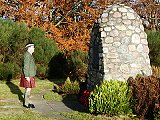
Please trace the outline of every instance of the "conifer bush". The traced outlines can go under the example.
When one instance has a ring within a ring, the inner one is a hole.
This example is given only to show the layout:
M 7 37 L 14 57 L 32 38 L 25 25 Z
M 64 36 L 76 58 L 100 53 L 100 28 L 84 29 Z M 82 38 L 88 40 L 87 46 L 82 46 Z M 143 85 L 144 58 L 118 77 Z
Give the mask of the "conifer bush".
M 84 81 L 83 82 L 86 80 L 85 76 L 86 78 L 88 63 L 88 54 L 86 52 L 78 51 L 72 51 L 68 56 L 67 54 L 67 59 L 69 71 L 69 75 L 72 80 Z
M 26 43 L 31 42 L 33 42 L 35 45 L 35 51 L 33 54 L 34 57 L 37 65 L 38 67 L 37 72 L 37 76 L 41 78 L 47 77 L 48 71 L 48 65 L 51 60 L 59 51 L 57 44 L 52 39 L 52 41 L 46 38 L 45 35 L 45 31 L 44 31 L 41 29 L 34 27 L 29 30 L 28 29 L 26 24 L 18 23 L 7 20 L 0 20 L 0 27 L 1 25 L 0 34 L 0 53 L 1 51 L 0 58 L 0 79 L 7 79 L 9 74 L 13 78 L 20 76 L 22 66 L 24 51 L 25 53 L 25 47 Z
M 64 54 L 63 52 L 60 52 L 57 54 L 53 57 L 52 56 L 51 62 L 50 60 L 48 67 L 49 65 L 48 72 L 48 79 L 52 80 L 53 79 L 66 78 L 66 76 L 67 76 L 69 72 L 68 73 L 69 69 L 69 66 L 67 60 L 67 59 Z
M 59 54 L 56 54 L 51 60 L 49 64 L 49 79 L 56 78 L 56 77 L 60 78 L 64 78 L 68 77 L 72 80 L 71 81 L 79 80 L 77 81 L 82 81 L 84 82 L 86 80 L 85 76 L 86 78 L 88 63 L 88 57 L 86 52 L 78 51 L 62 51 L 64 52 L 59 52 Z M 56 67 L 56 71 L 55 69 Z M 53 76 L 50 76 L 51 75 Z
M 96 88 L 91 93 L 89 97 L 89 110 L 91 113 L 98 114 L 116 115 L 123 115 L 131 113 L 131 109 L 129 101 L 130 99 L 130 91 L 128 87 L 127 83 L 121 81 L 115 80 L 105 80 L 100 86 L 96 86 Z
M 152 65 L 156 66 L 160 66 L 160 50 L 159 45 L 160 47 L 160 31 L 146 31 L 147 35 L 148 45 L 150 50 L 149 54 L 151 62 Z
M 0 34 L 0 53 L 1 51 L 0 58 L 0 77 L 1 75 L 0 79 L 8 79 L 8 77 L 12 77 L 15 78 L 19 75 L 20 71 L 20 66 L 22 65 L 21 63 L 24 50 L 24 45 L 27 41 L 28 35 L 28 31 L 25 25 L 24 24 L 16 23 L 13 22 L 8 20 L 0 20 L 0 27 L 1 25 Z
M 0 64 L 0 80 L 10 80 L 12 77 L 15 78 L 19 72 L 19 68 L 17 64 L 15 63 L 7 63 L 3 64 Z

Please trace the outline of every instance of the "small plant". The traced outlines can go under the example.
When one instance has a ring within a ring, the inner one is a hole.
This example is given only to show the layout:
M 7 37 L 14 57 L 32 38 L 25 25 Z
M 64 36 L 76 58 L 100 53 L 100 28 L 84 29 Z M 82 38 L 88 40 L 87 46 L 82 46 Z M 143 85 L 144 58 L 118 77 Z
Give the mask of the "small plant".
M 89 110 L 91 113 L 100 114 L 117 115 L 122 115 L 129 114 L 131 111 L 130 104 L 129 102 L 130 98 L 129 94 L 130 92 L 127 83 L 121 81 L 115 80 L 109 80 L 111 81 L 105 80 L 100 86 L 96 86 L 96 87 L 93 92 L 91 92 L 89 99 Z
M 152 66 L 152 75 L 157 76 L 155 77 L 160 77 L 160 67 L 154 66 Z
M 79 86 L 79 82 L 75 81 L 74 82 L 70 81 L 70 79 L 68 76 L 65 82 L 60 88 L 60 89 L 63 93 L 70 94 L 78 94 L 80 89 Z

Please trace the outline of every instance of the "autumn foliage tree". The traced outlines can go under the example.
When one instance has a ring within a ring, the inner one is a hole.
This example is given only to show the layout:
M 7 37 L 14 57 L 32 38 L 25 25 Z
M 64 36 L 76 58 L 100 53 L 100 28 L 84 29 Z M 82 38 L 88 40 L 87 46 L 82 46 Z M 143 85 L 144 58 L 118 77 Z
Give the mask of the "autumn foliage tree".
M 160 9 L 160 5 L 155 2 L 155 0 L 137 0 L 136 4 L 130 3 L 130 0 L 38 0 L 10 0 L 4 1 L 6 0 L 1 0 L 0 5 L 1 5 L 0 10 L 0 14 L 6 16 L 10 19 L 17 21 L 23 22 L 27 24 L 29 29 L 34 26 L 36 26 L 45 30 L 46 32 L 46 36 L 54 40 L 58 43 L 60 49 L 66 51 L 76 51 L 74 50 L 88 51 L 88 46 L 90 37 L 90 33 L 93 25 L 98 16 L 99 16 L 106 6 L 116 3 L 122 3 L 127 5 L 133 8 L 141 17 L 145 17 L 145 19 L 148 19 L 151 24 L 150 29 L 157 29 L 157 25 L 152 22 L 154 17 L 154 19 L 155 23 L 159 22 L 158 21 Z
M 1 14 L 6 14 L 6 15 L 9 19 L 13 19 L 16 21 L 24 22 L 28 25 L 28 29 L 34 26 L 40 27 L 46 31 L 46 36 L 56 41 L 61 49 L 64 50 L 70 51 L 71 50 L 78 50 L 87 51 L 88 49 L 88 45 L 90 33 L 90 31 L 95 20 L 99 12 L 99 11 L 88 6 L 91 2 L 91 0 L 80 1 L 76 0 L 53 0 L 55 1 L 49 0 L 43 0 L 39 1 L 35 0 L 17 0 L 6 2 L 1 1 L 1 5 L 3 5 L 0 10 Z M 77 17 L 78 15 L 82 18 L 77 21 Z
M 157 1 L 159 0 L 136 0 L 136 2 L 132 4 L 128 2 L 127 1 L 127 5 L 133 8 L 140 16 L 143 20 L 146 20 L 150 23 L 144 27 L 148 28 L 146 29 L 155 30 L 159 30 L 160 28 L 160 2 Z

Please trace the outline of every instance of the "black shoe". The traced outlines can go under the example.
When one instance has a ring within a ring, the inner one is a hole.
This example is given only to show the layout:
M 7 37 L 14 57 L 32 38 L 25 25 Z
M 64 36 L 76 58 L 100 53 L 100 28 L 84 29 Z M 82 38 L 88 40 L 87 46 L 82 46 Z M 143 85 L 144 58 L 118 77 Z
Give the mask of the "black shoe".
M 31 108 L 29 106 L 25 105 L 23 105 L 23 107 L 27 108 Z
M 29 104 L 28 107 L 31 108 L 35 108 L 34 104 Z

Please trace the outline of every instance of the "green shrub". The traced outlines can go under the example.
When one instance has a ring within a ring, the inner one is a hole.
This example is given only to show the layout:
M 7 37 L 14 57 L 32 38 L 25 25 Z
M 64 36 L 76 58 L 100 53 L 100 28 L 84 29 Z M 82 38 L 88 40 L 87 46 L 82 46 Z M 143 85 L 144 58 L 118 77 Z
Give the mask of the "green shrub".
M 91 92 L 89 99 L 89 110 L 91 113 L 100 114 L 117 115 L 129 114 L 131 111 L 129 100 L 130 100 L 129 91 L 129 89 L 127 83 L 121 81 L 115 80 L 109 80 L 111 81 L 105 80 L 100 86 L 96 86 L 96 87 L 93 92 Z
M 60 85 L 60 91 L 64 92 L 62 93 L 71 94 L 78 94 L 80 89 L 79 86 L 79 82 L 78 82 L 75 80 L 74 82 L 70 81 L 70 79 L 68 76 L 65 82 L 61 87 Z
M 50 74 L 49 78 L 57 78 L 55 77 L 62 78 L 66 78 L 68 76 L 70 77 L 71 81 L 77 80 L 80 81 L 85 81 L 85 77 L 87 72 L 88 58 L 86 57 L 88 57 L 86 52 L 77 51 L 73 51 L 69 52 L 67 51 L 62 53 L 60 53 L 55 55 L 51 60 L 49 64 L 49 76 Z
M 146 31 L 147 35 L 148 45 L 150 50 L 149 54 L 151 62 L 151 64 L 155 66 L 159 66 L 160 64 L 160 47 L 159 49 L 160 43 L 160 31 Z
M 44 63 L 42 64 L 48 65 L 54 55 L 55 57 L 56 53 L 57 55 L 59 51 L 57 44 L 52 40 L 51 42 L 51 40 L 46 38 L 45 35 L 45 31 L 43 31 L 43 30 L 39 28 L 34 27 L 30 30 L 29 35 L 29 37 L 35 45 L 35 51 L 34 55 L 35 59 L 37 62 L 39 64 Z
M 65 53 L 60 52 L 57 54 L 53 57 L 52 56 L 51 62 L 50 60 L 48 67 L 49 65 L 48 73 L 48 77 L 49 79 L 62 78 L 66 78 L 67 75 L 69 70 L 69 66 L 66 58 L 64 54 Z
M 9 80 L 13 77 L 16 77 L 19 73 L 19 68 L 16 63 L 3 63 L 5 64 L 0 64 L 0 79 L 3 80 Z
M 69 70 L 69 74 L 68 74 L 72 80 L 84 81 L 83 82 L 86 80 L 85 76 L 86 78 L 88 63 L 88 54 L 86 52 L 78 51 L 73 51 L 67 55 L 67 60 L 69 67 L 68 66 Z
M 28 32 L 27 27 L 23 24 L 15 23 L 11 21 L 8 21 L 0 20 L 0 27 L 1 25 L 0 34 L 1 38 L 0 39 L 0 48 L 1 54 L 0 61 L 1 59 L 0 63 L 4 64 L 9 62 L 9 63 L 13 62 L 20 66 L 21 66 L 21 61 L 24 50 L 24 43 L 25 45 L 28 39 Z
M 46 66 L 42 64 L 37 64 L 37 72 L 36 70 L 37 74 L 37 78 L 38 77 L 41 79 L 45 79 L 47 75 L 46 76 L 47 72 L 47 66 Z
M 37 75 L 38 77 L 43 78 L 47 77 L 48 69 L 48 65 L 52 58 L 59 52 L 57 44 L 53 41 L 50 40 L 45 37 L 45 31 L 35 27 L 31 28 L 29 31 L 26 25 L 27 24 L 18 23 L 7 20 L 0 20 L 0 27 L 1 25 L 0 34 L 0 49 L 1 53 L 0 58 L 0 64 L 2 64 L 0 70 L 5 70 L 5 73 L 2 74 L 0 79 L 6 79 L 8 73 L 10 73 L 10 69 L 4 68 L 5 65 L 9 63 L 14 63 L 16 67 L 15 71 L 16 70 L 18 70 L 19 74 L 20 74 L 22 66 L 24 51 L 25 53 L 25 44 L 32 41 L 35 45 L 36 48 L 34 53 L 33 55 L 35 59 L 37 66 L 38 64 Z M 15 74 L 16 73 L 12 74 L 12 77 L 17 77 L 18 75 L 17 73 Z

